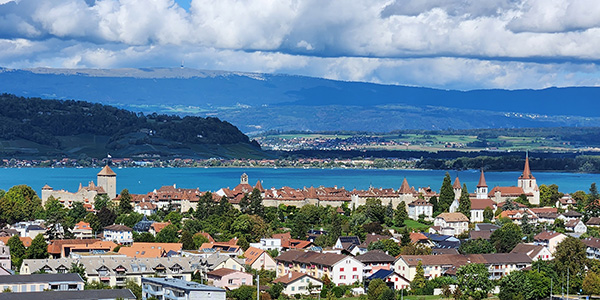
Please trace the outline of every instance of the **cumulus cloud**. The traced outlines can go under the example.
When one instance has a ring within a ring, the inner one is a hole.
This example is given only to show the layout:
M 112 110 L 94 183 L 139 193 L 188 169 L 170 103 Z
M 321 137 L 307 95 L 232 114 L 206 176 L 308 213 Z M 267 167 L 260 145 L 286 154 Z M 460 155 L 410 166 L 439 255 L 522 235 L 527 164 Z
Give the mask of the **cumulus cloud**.
M 53 66 L 58 67 L 122 67 L 177 66 L 183 59 L 189 67 L 261 72 L 281 72 L 338 79 L 457 88 L 499 87 L 508 88 L 522 87 L 526 83 L 538 88 L 553 85 L 596 85 L 600 53 L 600 7 L 592 0 L 365 0 L 343 1 L 301 0 L 192 0 L 186 11 L 173 0 L 20 0 L 16 1 L 0 0 L 0 65 L 11 67 Z M 538 77 L 528 80 L 523 74 Z

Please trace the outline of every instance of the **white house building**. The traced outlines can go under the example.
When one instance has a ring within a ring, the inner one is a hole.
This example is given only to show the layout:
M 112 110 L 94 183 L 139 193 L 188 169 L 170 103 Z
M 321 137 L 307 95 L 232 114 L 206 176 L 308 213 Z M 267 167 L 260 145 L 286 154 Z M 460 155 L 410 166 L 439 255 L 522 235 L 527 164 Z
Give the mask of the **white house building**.
M 113 224 L 115 225 L 106 226 L 104 229 L 104 241 L 112 241 L 118 244 L 129 244 L 133 243 L 132 228 L 123 225 Z

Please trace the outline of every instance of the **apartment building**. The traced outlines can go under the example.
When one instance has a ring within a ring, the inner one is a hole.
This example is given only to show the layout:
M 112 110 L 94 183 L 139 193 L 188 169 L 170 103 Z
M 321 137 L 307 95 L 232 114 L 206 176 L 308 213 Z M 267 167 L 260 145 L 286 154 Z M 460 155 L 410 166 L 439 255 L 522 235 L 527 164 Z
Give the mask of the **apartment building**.
M 307 274 L 298 272 L 289 272 L 289 273 L 278 278 L 273 281 L 274 284 L 278 283 L 282 284 L 284 288 L 283 293 L 289 296 L 296 295 L 296 294 L 307 295 L 314 293 L 318 293 L 322 290 L 323 282 L 320 280 Z
M 279 277 L 293 271 L 307 274 L 314 277 L 321 278 L 326 275 L 336 285 L 349 285 L 358 282 L 362 282 L 364 265 L 354 257 L 340 254 L 330 253 L 322 253 L 310 251 L 305 252 L 297 250 L 290 250 L 275 258 L 277 265 L 277 276 Z
M 223 289 L 183 280 L 171 278 L 142 278 L 142 299 L 145 300 L 154 296 L 156 299 L 171 300 L 204 299 L 226 300 L 226 291 Z
M 0 276 L 0 288 L 3 290 L 9 290 L 14 293 L 31 292 L 41 292 L 46 290 L 57 291 L 80 291 L 84 289 L 84 282 L 80 275 L 75 273 L 68 273 L 64 274 L 40 274 L 18 275 L 14 275 Z

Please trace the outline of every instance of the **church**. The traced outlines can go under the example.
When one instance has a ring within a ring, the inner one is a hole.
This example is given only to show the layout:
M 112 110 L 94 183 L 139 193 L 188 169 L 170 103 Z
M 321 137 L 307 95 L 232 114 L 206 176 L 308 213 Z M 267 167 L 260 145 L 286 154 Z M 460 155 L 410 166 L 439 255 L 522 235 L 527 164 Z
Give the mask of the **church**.
M 540 205 L 540 192 L 535 178 L 530 171 L 529 160 L 527 155 L 523 172 L 517 181 L 517 186 L 501 187 L 498 186 L 493 188 L 489 193 L 489 197 L 497 203 L 505 202 L 508 199 L 515 199 L 521 195 L 525 195 L 530 203 L 534 205 Z

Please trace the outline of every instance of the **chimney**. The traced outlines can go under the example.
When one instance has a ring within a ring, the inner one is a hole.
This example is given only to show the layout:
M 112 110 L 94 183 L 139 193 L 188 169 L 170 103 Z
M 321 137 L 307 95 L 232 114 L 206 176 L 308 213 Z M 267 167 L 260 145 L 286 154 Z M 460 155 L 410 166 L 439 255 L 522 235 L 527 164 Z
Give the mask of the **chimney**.
M 290 271 L 288 274 L 288 278 L 291 279 L 292 278 L 292 274 Z

